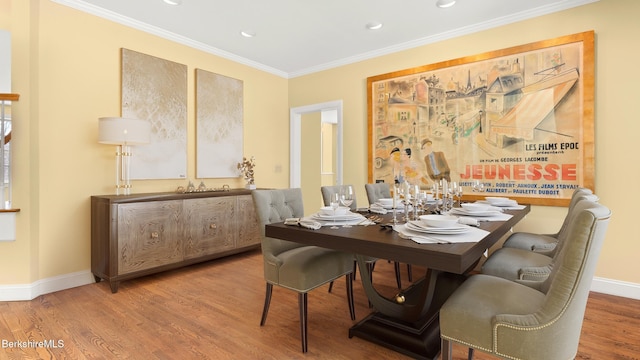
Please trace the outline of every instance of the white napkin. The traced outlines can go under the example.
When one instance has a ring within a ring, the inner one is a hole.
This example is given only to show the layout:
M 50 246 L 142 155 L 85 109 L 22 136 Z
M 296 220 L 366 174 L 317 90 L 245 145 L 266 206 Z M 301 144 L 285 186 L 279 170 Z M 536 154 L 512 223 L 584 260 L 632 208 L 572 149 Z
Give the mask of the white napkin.
M 387 212 L 387 210 L 379 204 L 375 203 L 369 207 L 369 211 L 374 213 L 381 214 L 386 214 Z
M 323 225 L 319 222 L 307 219 L 293 218 L 287 218 L 284 223 L 286 225 L 295 225 L 315 230 L 320 229 Z
M 458 219 L 458 223 L 466 225 L 475 226 L 479 226 L 479 223 L 477 219 L 464 217 L 459 217 Z

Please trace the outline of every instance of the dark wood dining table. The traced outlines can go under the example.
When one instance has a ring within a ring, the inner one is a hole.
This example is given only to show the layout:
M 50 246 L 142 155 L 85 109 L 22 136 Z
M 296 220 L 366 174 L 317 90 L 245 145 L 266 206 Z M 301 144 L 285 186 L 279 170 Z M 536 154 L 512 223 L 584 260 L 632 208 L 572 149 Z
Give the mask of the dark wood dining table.
M 356 254 L 361 274 L 360 278 L 368 298 L 375 310 L 349 329 L 349 337 L 356 336 L 392 349 L 417 359 L 436 359 L 440 352 L 440 342 L 438 312 L 443 303 L 467 277 L 469 273 L 476 266 L 486 250 L 499 241 L 517 223 L 531 210 L 528 204 L 523 210 L 504 210 L 513 216 L 508 221 L 481 221 L 479 227 L 489 232 L 481 241 L 472 243 L 432 244 L 421 244 L 401 237 L 393 230 L 378 225 L 343 227 L 335 229 L 325 226 L 317 230 L 277 223 L 266 225 L 265 235 L 269 237 L 348 252 Z M 423 265 L 427 269 L 425 275 L 391 298 L 383 296 L 377 292 L 372 283 L 363 256 L 370 256 L 410 264 Z M 392 218 L 391 214 L 382 215 L 383 223 L 389 223 Z

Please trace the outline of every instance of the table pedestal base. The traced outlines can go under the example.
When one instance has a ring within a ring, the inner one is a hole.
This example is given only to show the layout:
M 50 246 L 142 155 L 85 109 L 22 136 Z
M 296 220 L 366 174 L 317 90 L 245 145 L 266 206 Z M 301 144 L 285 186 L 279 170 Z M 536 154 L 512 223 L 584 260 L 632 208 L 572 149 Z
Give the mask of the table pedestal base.
M 349 329 L 349 338 L 355 336 L 388 348 L 416 359 L 426 359 L 433 360 L 437 359 L 440 352 L 440 338 L 439 325 L 437 315 L 423 324 L 416 324 L 416 327 L 410 325 L 405 326 L 390 319 L 379 313 L 373 313 Z
M 449 273 L 440 273 L 436 287 L 436 294 L 425 316 L 415 322 L 408 322 L 387 316 L 379 312 L 374 312 L 363 319 L 349 329 L 349 338 L 355 336 L 391 349 L 417 359 L 426 359 L 433 360 L 437 359 L 440 353 L 440 333 L 438 312 L 443 303 L 466 278 L 464 275 L 457 275 Z M 409 300 L 418 294 L 422 286 L 427 286 L 424 278 L 419 280 L 403 292 L 404 297 Z

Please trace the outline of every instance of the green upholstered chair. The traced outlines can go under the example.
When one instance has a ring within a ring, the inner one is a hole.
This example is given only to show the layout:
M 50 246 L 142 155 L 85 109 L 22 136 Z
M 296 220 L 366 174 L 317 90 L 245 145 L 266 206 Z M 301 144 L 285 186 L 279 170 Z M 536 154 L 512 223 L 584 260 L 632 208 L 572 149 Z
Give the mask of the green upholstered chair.
M 550 256 L 530 250 L 526 250 L 519 248 L 503 247 L 492 253 L 482 266 L 482 273 L 484 274 L 502 277 L 509 280 L 543 281 L 550 273 L 559 251 L 566 242 L 568 234 L 568 225 L 563 227 L 558 234 L 556 246 Z M 585 209 L 595 207 L 597 203 L 589 200 L 586 196 L 578 196 L 575 202 L 565 221 L 568 224 L 574 221 L 576 214 Z
M 382 198 L 391 198 L 391 194 L 390 185 L 387 183 L 369 183 L 365 185 L 365 189 L 368 199 L 369 204 L 371 205 L 375 203 Z M 397 286 L 400 290 L 402 287 L 400 266 L 400 262 L 394 262 Z M 407 264 L 408 281 L 412 281 L 412 269 L 411 264 Z
M 299 304 L 302 351 L 307 353 L 307 293 L 318 287 L 331 282 L 342 276 L 346 277 L 347 297 L 351 319 L 355 321 L 352 281 L 352 272 L 353 254 L 272 238 L 264 236 L 266 224 L 281 222 L 288 218 L 296 218 L 303 217 L 304 211 L 302 199 L 302 193 L 300 189 L 277 189 L 275 190 L 254 190 L 252 194 L 258 218 L 261 224 L 263 236 L 262 243 L 262 250 L 264 262 L 264 274 L 266 282 L 266 296 L 260 326 L 265 324 L 271 300 L 273 286 L 276 285 L 298 292 Z
M 537 283 L 532 287 L 498 277 L 481 274 L 471 276 L 449 297 L 440 310 L 440 325 L 443 359 L 451 360 L 452 343 L 458 343 L 470 348 L 469 357 L 473 358 L 473 348 L 502 358 L 538 360 L 561 359 L 572 359 L 576 356 L 587 300 L 599 253 L 604 239 L 610 216 L 610 210 L 602 205 L 597 204 L 590 208 L 579 211 L 568 227 L 567 241 L 559 251 L 559 256 L 551 274 L 545 281 Z
M 549 256 L 553 256 L 559 237 L 566 229 L 573 208 L 580 197 L 584 197 L 592 201 L 597 201 L 598 197 L 592 193 L 591 189 L 583 188 L 578 188 L 573 192 L 568 209 L 568 210 L 562 225 L 558 232 L 554 234 L 539 234 L 527 232 L 517 232 L 508 237 L 502 246 L 509 248 L 516 248 L 533 251 L 542 254 Z

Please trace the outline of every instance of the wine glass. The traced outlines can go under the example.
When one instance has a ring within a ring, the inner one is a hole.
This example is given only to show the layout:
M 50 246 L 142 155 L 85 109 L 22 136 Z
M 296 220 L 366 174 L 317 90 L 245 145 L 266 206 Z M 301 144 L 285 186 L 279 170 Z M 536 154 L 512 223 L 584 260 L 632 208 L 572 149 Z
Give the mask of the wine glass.
M 472 185 L 472 191 L 475 192 L 483 192 L 484 190 L 484 184 L 479 180 L 475 180 L 473 184 Z
M 338 193 L 333 193 L 331 196 L 330 205 L 333 210 L 334 216 L 334 224 L 329 228 L 334 229 L 339 229 L 336 225 L 335 220 L 336 212 L 339 207 L 340 203 L 340 194 Z
M 463 187 L 459 185 L 456 190 L 456 194 L 455 194 L 458 198 L 459 205 L 461 208 L 461 200 L 463 193 Z
M 350 208 L 350 207 L 354 200 L 354 191 L 352 187 L 353 186 L 347 185 L 349 186 L 344 186 L 340 188 L 340 195 L 339 199 L 341 204 L 348 208 Z M 345 227 L 350 227 L 352 226 L 345 222 L 346 223 L 342 226 Z

